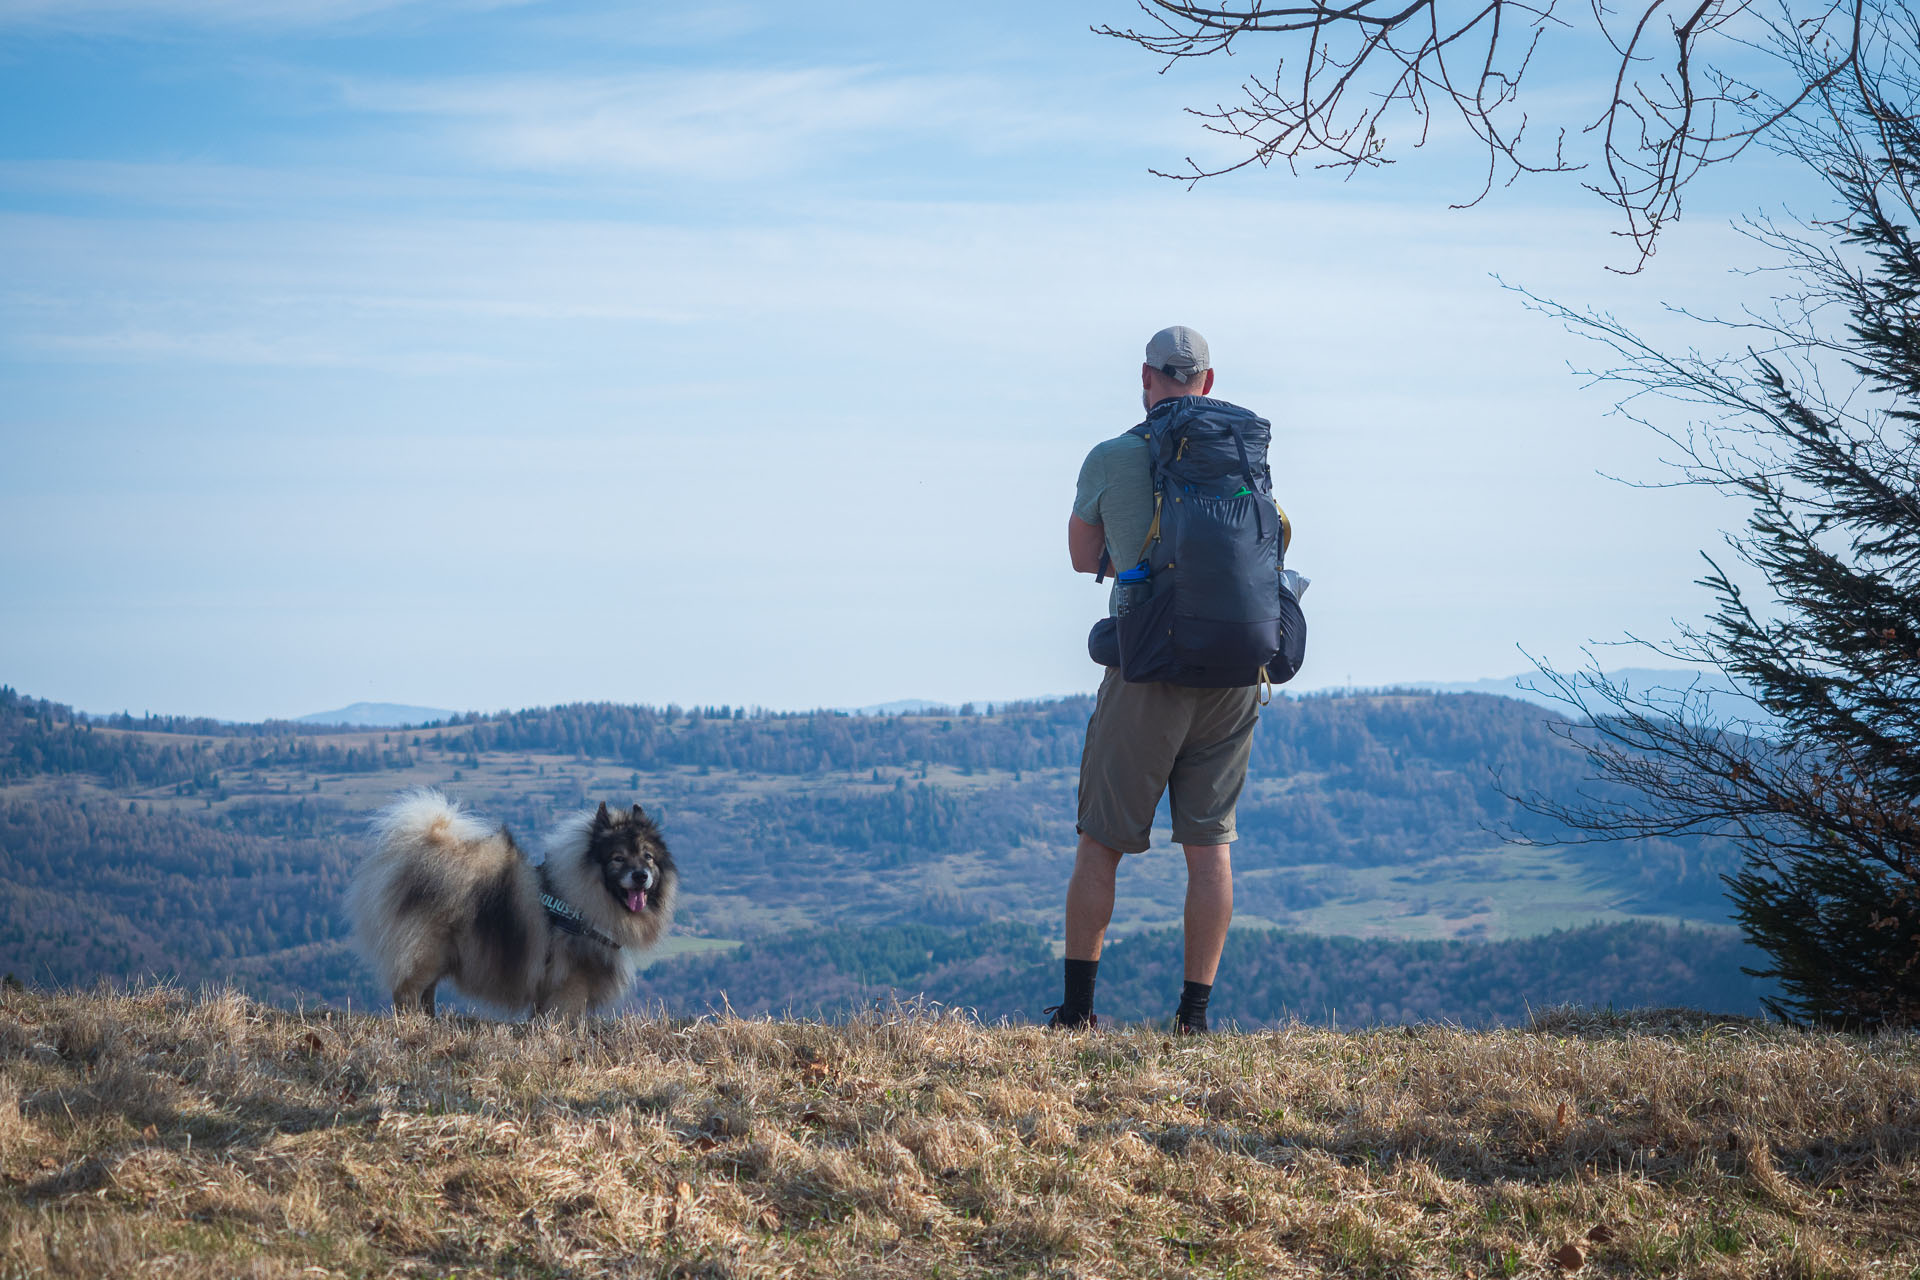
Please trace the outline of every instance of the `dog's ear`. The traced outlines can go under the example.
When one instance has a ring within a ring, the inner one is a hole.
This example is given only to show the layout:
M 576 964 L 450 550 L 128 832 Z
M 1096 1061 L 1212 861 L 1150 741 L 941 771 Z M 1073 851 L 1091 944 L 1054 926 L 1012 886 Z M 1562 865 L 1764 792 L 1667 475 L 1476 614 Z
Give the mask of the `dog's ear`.
M 647 822 L 648 818 L 641 805 L 637 803 L 632 805 L 631 814 L 632 819 L 637 822 Z
M 592 825 L 594 830 L 603 830 L 611 826 L 611 819 L 607 805 L 604 800 L 599 805 L 597 811 L 594 816 Z

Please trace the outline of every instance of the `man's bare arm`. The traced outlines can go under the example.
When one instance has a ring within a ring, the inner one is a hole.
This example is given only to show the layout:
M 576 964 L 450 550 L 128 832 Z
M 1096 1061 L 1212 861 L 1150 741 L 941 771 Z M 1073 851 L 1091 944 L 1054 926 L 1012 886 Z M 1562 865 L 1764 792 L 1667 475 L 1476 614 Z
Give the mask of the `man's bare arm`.
M 1078 573 L 1098 574 L 1105 545 L 1104 526 L 1087 523 L 1076 515 L 1070 515 L 1068 531 L 1068 546 L 1073 569 Z

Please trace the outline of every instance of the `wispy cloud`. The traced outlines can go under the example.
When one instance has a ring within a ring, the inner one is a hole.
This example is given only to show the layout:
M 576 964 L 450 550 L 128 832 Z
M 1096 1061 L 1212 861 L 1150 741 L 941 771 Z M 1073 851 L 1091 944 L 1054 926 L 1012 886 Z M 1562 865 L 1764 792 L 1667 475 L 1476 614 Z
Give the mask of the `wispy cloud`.
M 752 179 L 790 175 L 834 159 L 900 143 L 921 142 L 935 154 L 960 150 L 989 151 L 1087 131 L 1088 119 L 1035 100 L 1032 94 L 986 76 L 951 73 L 901 74 L 860 67 L 822 66 L 793 69 L 716 68 L 609 75 L 551 75 L 393 81 L 351 80 L 340 88 L 346 104 L 364 111 L 434 120 L 472 159 L 501 167 L 590 172 L 612 170 L 711 179 Z
M 545 37 L 584 42 L 593 49 L 684 48 L 740 41 L 774 24 L 777 14 L 762 6 L 735 0 L 704 0 L 698 6 L 641 12 L 630 6 L 580 11 L 544 5 L 526 15 L 524 28 Z
M 1486 264 L 1497 251 L 1504 270 L 1542 289 L 1579 277 L 1589 265 L 1560 248 L 1570 238 L 1605 244 L 1596 220 L 1531 212 L 1411 213 L 1388 206 L 1294 203 L 1280 220 L 1271 206 L 1154 192 L 1138 200 L 1036 204 L 797 201 L 782 219 L 686 226 L 680 220 L 407 218 L 128 223 L 120 218 L 0 217 L 11 289 L 0 293 L 0 343 L 66 362 L 228 364 L 445 370 L 462 359 L 568 376 L 589 365 L 598 379 L 625 386 L 624 352 L 637 342 L 723 356 L 740 384 L 776 382 L 793 366 L 831 363 L 846 343 L 870 354 L 879 376 L 907 395 L 954 367 L 1020 368 L 1028 329 L 1061 334 L 1054 355 L 1087 375 L 1163 314 L 1221 317 L 1222 335 L 1237 327 L 1249 349 L 1287 352 L 1286 367 L 1306 348 L 1316 376 L 1295 386 L 1369 380 L 1383 353 L 1430 387 L 1458 363 L 1431 326 L 1491 325 L 1509 346 L 1535 326 L 1485 279 Z M 1199 218 L 1224 271 L 1150 281 L 1119 267 L 1166 227 Z M 1540 358 L 1517 365 L 1558 379 L 1551 335 L 1532 334 Z
M 351 21 L 394 10 L 487 10 L 514 7 L 530 0 L 0 0 L 0 23 L 89 29 L 156 22 L 257 27 L 315 26 Z
M 364 369 L 427 376 L 470 372 L 501 363 L 467 352 L 408 352 L 380 351 L 338 342 L 330 335 L 318 339 L 267 335 L 248 330 L 185 331 L 150 329 L 119 329 L 106 332 L 35 334 L 23 344 L 47 357 L 118 364 L 189 363 L 212 366 L 294 369 Z
M 0 195 L 25 194 L 102 203 L 120 210 L 182 209 L 206 213 L 280 213 L 298 209 L 311 215 L 357 209 L 390 214 L 396 210 L 424 207 L 471 207 L 477 202 L 497 202 L 514 194 L 498 174 L 450 175 L 284 164 L 248 164 L 166 160 L 125 161 L 40 159 L 0 162 Z

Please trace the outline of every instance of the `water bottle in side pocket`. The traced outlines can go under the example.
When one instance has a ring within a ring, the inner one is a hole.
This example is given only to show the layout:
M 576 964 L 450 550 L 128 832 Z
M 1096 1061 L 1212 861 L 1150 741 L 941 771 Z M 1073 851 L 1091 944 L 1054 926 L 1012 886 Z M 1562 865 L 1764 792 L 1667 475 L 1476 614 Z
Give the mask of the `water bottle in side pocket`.
M 1148 561 L 1142 560 L 1134 568 L 1118 573 L 1116 577 L 1114 616 L 1120 617 L 1145 604 L 1152 596 L 1152 571 Z

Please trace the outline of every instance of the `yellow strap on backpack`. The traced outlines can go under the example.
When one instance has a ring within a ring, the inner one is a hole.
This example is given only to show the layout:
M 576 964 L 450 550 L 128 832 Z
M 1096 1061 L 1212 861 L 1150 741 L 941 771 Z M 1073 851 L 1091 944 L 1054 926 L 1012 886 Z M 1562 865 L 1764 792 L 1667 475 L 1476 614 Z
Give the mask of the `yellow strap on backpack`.
M 1162 493 L 1156 490 L 1154 497 L 1154 512 L 1151 523 L 1136 563 L 1146 560 L 1149 549 L 1160 535 Z

